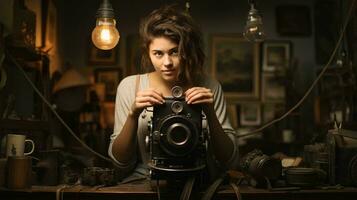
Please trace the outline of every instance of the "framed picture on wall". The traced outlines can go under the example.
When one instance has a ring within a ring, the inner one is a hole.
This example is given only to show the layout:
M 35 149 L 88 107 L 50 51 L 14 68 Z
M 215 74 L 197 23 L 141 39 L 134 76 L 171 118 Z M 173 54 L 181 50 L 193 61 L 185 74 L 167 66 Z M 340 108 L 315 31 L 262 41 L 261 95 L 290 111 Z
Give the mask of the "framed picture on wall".
M 286 71 L 290 64 L 291 58 L 291 43 L 288 41 L 267 41 L 263 43 L 263 65 L 262 67 L 264 72 L 282 72 L 282 73 L 286 72 Z
M 241 126 L 257 126 L 261 124 L 261 107 L 259 103 L 248 103 L 246 104 L 241 104 L 240 109 L 240 122 Z
M 251 43 L 245 40 L 241 34 L 226 34 L 224 35 L 214 35 L 211 39 L 211 65 L 212 63 L 211 72 L 212 76 L 216 78 L 220 82 L 228 100 L 251 99 L 259 99 L 259 43 Z
M 117 87 L 121 80 L 123 76 L 121 68 L 115 67 L 111 67 L 113 68 L 97 68 L 94 70 L 94 74 L 95 82 L 98 83 L 104 83 L 105 87 L 105 101 L 113 101 L 115 100 L 116 92 Z
M 116 47 L 110 50 L 102 50 L 95 47 L 92 43 L 92 41 L 89 41 L 88 60 L 88 64 L 91 65 L 102 65 L 107 66 L 114 65 L 117 63 L 118 59 L 117 60 L 118 54 L 118 50 L 117 52 L 118 47 Z
M 267 73 L 263 73 L 262 78 L 262 102 L 268 103 L 277 102 L 283 102 L 285 101 L 286 93 L 286 78 L 283 76 L 276 76 L 275 74 Z

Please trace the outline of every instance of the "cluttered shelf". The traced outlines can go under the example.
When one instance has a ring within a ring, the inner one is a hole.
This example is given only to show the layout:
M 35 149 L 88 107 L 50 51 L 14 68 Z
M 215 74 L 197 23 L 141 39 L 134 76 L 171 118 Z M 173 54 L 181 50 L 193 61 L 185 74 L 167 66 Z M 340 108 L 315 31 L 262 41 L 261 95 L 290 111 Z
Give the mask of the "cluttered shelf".
M 0 121 L 0 129 L 8 129 L 15 130 L 13 129 L 24 130 L 45 130 L 45 131 L 49 129 L 49 125 L 48 121 L 38 120 L 17 120 L 7 119 L 3 119 L 1 120 Z
M 75 185 L 73 186 L 64 185 L 54 186 L 34 186 L 30 189 L 22 190 L 11 190 L 3 188 L 0 188 L 0 196 L 6 198 L 4 199 L 11 198 L 12 200 L 23 199 L 55 199 L 58 194 L 62 195 L 62 199 L 94 199 L 101 198 L 101 200 L 117 198 L 126 199 L 157 199 L 158 195 L 155 189 L 152 188 L 149 181 L 142 181 L 144 182 L 131 183 L 108 187 Z M 340 188 L 318 189 L 284 190 L 279 190 L 273 191 L 265 189 L 261 189 L 245 185 L 239 187 L 239 190 L 243 200 L 252 199 L 257 200 L 262 199 L 266 200 L 271 199 L 322 199 L 326 200 L 331 199 L 339 199 L 343 198 L 344 200 L 355 199 L 357 192 L 357 188 L 351 187 Z M 237 199 L 235 192 L 227 185 L 223 185 L 218 190 L 213 199 Z M 178 199 L 179 195 L 179 192 L 172 192 L 162 191 L 160 195 L 168 199 Z M 199 198 L 200 199 L 204 193 L 200 192 L 197 193 L 193 192 L 193 199 Z

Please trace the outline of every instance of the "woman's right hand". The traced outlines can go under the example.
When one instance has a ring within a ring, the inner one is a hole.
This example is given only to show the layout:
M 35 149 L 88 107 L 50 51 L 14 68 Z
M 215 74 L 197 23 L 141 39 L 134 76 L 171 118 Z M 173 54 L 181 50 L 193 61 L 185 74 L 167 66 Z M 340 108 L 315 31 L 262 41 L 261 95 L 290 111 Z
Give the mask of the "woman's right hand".
M 131 110 L 129 114 L 129 115 L 133 116 L 138 117 L 143 110 L 144 108 L 152 106 L 156 104 L 163 104 L 164 102 L 163 94 L 159 91 L 153 88 L 150 88 L 145 90 L 139 91 L 137 92 L 135 100 L 132 106 L 131 105 Z

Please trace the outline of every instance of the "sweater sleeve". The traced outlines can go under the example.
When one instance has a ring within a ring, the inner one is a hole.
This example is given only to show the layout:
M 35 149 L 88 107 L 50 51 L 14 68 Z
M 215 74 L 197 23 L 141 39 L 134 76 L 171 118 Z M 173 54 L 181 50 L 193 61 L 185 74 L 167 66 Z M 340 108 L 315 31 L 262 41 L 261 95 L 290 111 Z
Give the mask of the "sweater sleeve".
M 231 157 L 228 162 L 228 165 L 224 167 L 227 168 L 232 169 L 237 167 L 239 157 L 238 146 L 238 142 L 236 136 L 236 132 L 232 127 L 229 119 L 228 116 L 226 108 L 226 102 L 222 88 L 219 82 L 215 80 L 212 80 L 211 87 L 212 90 L 214 94 L 214 107 L 216 114 L 217 117 L 224 131 L 232 141 L 234 147 L 233 150 Z
M 135 154 L 130 161 L 126 163 L 122 163 L 117 160 L 114 156 L 112 151 L 113 143 L 118 135 L 119 135 L 127 119 L 128 114 L 131 106 L 135 98 L 135 76 L 130 76 L 123 79 L 118 86 L 117 89 L 115 104 L 115 116 L 114 129 L 113 133 L 110 138 L 110 142 L 108 150 L 108 154 L 114 161 L 116 165 L 124 175 L 129 173 L 136 165 L 137 157 Z

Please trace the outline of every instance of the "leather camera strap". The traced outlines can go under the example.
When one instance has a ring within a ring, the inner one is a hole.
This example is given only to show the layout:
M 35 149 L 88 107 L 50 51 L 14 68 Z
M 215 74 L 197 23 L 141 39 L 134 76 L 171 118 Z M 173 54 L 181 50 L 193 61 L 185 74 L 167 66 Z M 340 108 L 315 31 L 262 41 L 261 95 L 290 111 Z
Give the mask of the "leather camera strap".
M 227 174 L 224 174 L 224 175 L 214 181 L 207 189 L 203 197 L 202 196 L 202 200 L 209 200 L 213 199 L 214 194 L 216 193 L 220 185 L 222 185 L 222 182 L 227 178 Z M 233 190 L 236 196 L 237 200 L 241 200 L 242 199 L 239 187 L 238 185 L 239 183 L 240 185 L 240 180 L 238 184 L 236 183 L 232 181 L 229 182 L 231 183 L 229 183 Z
M 213 196 L 216 192 L 216 191 L 226 177 L 226 175 L 224 175 L 214 181 L 207 189 L 203 197 L 202 196 L 202 200 L 211 200 Z
M 234 182 L 230 182 L 230 185 L 235 193 L 237 200 L 241 200 L 242 198 L 240 192 L 239 186 L 235 183 Z
M 192 176 L 187 179 L 182 191 L 181 195 L 180 196 L 180 200 L 189 200 L 191 195 L 192 191 L 195 181 L 195 176 Z

